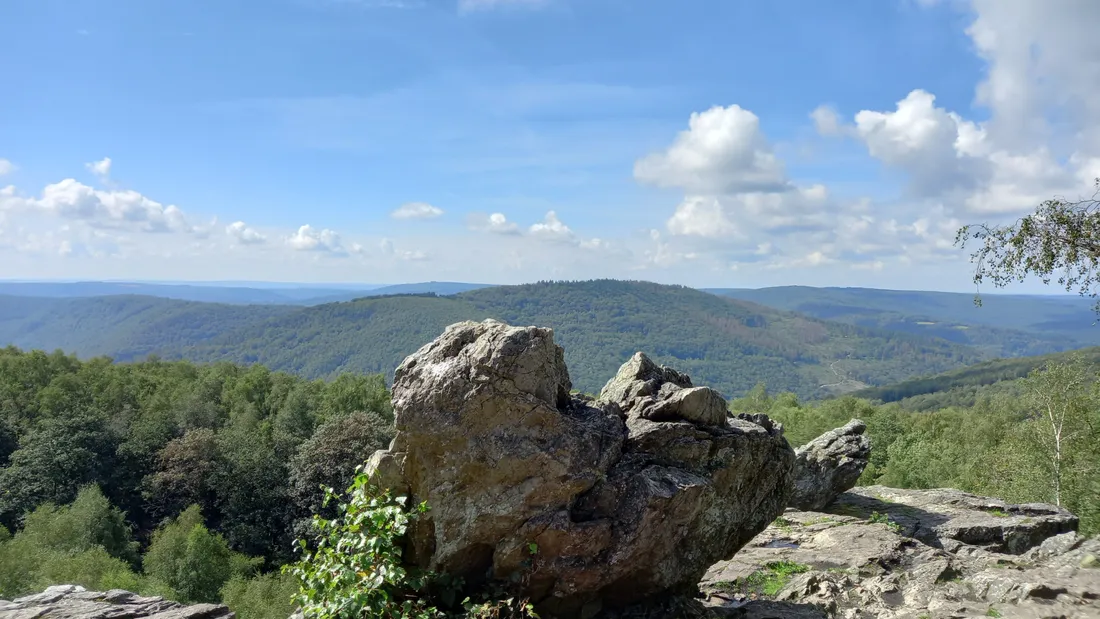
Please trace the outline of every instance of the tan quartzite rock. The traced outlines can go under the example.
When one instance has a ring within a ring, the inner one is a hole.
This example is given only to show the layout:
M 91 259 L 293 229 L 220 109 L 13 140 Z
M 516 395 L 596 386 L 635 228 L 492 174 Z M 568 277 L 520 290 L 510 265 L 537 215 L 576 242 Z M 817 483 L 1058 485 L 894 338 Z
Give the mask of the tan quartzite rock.
M 99 592 L 86 591 L 83 587 L 72 585 L 50 586 L 42 593 L 7 601 L 0 600 L 0 619 L 140 619 L 144 618 L 167 619 L 234 619 L 235 615 L 226 606 L 218 604 L 197 604 L 189 606 L 165 600 L 159 597 L 144 597 L 122 590 Z
M 570 395 L 571 386 L 562 348 L 555 344 L 551 329 L 513 326 L 491 321 L 458 323 L 408 358 L 396 369 L 393 392 L 397 434 L 389 450 L 373 455 L 371 471 L 377 484 L 410 492 L 413 501 L 426 501 L 431 509 L 410 528 L 405 559 L 425 568 L 461 576 L 470 584 L 489 578 L 518 583 L 545 617 L 588 617 L 602 608 L 621 607 L 668 592 L 692 590 L 711 564 L 730 557 L 781 513 L 790 493 L 794 454 L 781 433 L 766 417 L 728 418 L 724 400 L 711 389 L 693 386 L 686 375 L 658 366 L 639 353 L 624 365 L 595 402 Z

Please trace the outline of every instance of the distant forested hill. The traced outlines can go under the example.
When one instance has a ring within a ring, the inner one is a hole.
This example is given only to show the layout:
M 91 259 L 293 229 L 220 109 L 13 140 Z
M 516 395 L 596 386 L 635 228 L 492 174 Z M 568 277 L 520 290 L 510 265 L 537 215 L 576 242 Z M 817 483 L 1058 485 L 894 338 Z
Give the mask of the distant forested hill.
M 299 308 L 276 305 L 228 305 L 183 301 L 145 296 L 120 295 L 103 297 L 54 299 L 0 296 L 0 346 L 13 345 L 24 349 L 63 350 L 85 356 L 108 355 L 122 361 L 141 359 L 152 353 L 175 351 L 224 333 L 233 331 L 272 317 L 291 314 Z
M 971 407 L 982 397 L 1000 393 L 1016 394 L 1019 379 L 1025 377 L 1033 370 L 1069 360 L 1073 356 L 1079 355 L 1092 364 L 1100 364 L 1100 346 L 1073 351 L 1035 356 L 991 360 L 939 374 L 912 378 L 898 383 L 854 391 L 848 395 L 884 403 L 896 402 L 905 409 L 921 411 L 938 409 L 952 406 Z
M 972 346 L 991 356 L 1004 357 L 1037 355 L 1100 344 L 1100 326 L 1094 326 L 1093 300 L 1074 296 L 982 295 L 982 307 L 976 307 L 971 294 L 919 291 L 902 291 L 859 288 L 820 288 L 800 286 L 789 286 L 758 289 L 709 289 L 713 294 L 750 301 L 823 319 L 941 338 Z
M 170 299 L 239 305 L 260 304 L 273 304 L 306 306 L 350 300 L 370 296 L 417 293 L 433 293 L 446 295 L 487 287 L 483 284 L 452 282 L 424 282 L 382 286 L 366 284 L 360 285 L 333 285 L 320 287 L 303 284 L 279 284 L 243 283 L 230 285 L 185 283 L 103 282 L 12 282 L 0 281 L 0 296 L 10 296 L 55 298 L 81 298 L 102 296 L 129 295 L 149 296 Z
M 497 318 L 515 324 L 551 326 L 565 349 L 575 387 L 594 393 L 634 351 L 641 350 L 692 375 L 698 383 L 712 385 L 730 396 L 742 394 L 758 382 L 807 397 L 896 382 L 915 375 L 933 374 L 979 361 L 984 357 L 972 348 L 938 339 L 823 321 L 677 286 L 606 280 L 484 288 L 447 297 L 416 295 L 376 297 L 312 307 L 215 305 L 139 297 L 112 297 L 61 300 L 0 298 L 0 343 L 28 348 L 61 349 L 81 355 L 108 354 L 120 360 L 135 360 L 154 353 L 166 358 L 257 363 L 309 377 L 330 377 L 340 372 L 384 372 L 389 376 L 403 358 L 438 335 L 446 325 L 465 319 Z

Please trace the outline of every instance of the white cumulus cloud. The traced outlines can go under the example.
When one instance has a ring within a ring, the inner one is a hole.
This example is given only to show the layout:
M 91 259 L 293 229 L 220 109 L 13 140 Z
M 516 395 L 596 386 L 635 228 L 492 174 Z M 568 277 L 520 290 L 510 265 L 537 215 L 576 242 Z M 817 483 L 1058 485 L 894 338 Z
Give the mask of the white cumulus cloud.
M 262 244 L 266 242 L 266 236 L 249 227 L 242 221 L 238 221 L 231 224 L 226 227 L 226 233 L 240 244 L 249 245 Z
M 301 226 L 294 234 L 286 238 L 287 245 L 296 251 L 320 251 L 332 253 L 342 253 L 343 249 L 338 234 L 330 229 L 318 230 L 307 224 Z
M 704 112 L 691 114 L 689 128 L 679 134 L 667 151 L 652 154 L 639 160 L 634 167 L 634 177 L 641 182 L 663 187 L 680 187 L 690 194 L 718 194 L 757 191 L 777 191 L 785 189 L 788 184 L 782 163 L 775 155 L 760 129 L 758 116 L 736 105 L 725 107 L 714 107 Z
M 10 161 L 6 159 L 0 158 L 0 177 L 11 173 L 15 170 L 15 165 Z
M 534 236 L 546 240 L 560 242 L 568 242 L 574 239 L 574 232 L 560 220 L 554 211 L 550 211 L 546 213 L 543 221 L 532 225 L 529 229 L 529 233 Z
M 98 190 L 72 179 L 66 179 L 60 182 L 49 185 L 44 189 L 40 198 L 28 200 L 28 204 L 50 214 L 67 219 L 83 221 L 93 226 L 127 228 L 148 232 L 174 232 L 191 233 L 200 231 L 190 224 L 182 210 L 173 205 L 165 205 L 132 190 Z

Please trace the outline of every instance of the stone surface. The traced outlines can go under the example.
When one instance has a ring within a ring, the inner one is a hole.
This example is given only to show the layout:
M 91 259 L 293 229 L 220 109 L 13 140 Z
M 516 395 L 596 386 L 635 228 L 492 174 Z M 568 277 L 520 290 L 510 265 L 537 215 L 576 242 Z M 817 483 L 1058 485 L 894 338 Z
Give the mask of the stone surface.
M 802 510 L 818 510 L 826 506 L 842 493 L 853 488 L 868 463 L 871 447 L 869 438 L 864 435 L 867 426 L 861 420 L 853 419 L 843 427 L 829 431 L 796 450 L 796 462 L 794 488 L 789 505 Z
M 458 575 L 471 584 L 490 578 L 512 582 L 547 617 L 591 616 L 602 608 L 620 608 L 664 593 L 693 589 L 711 564 L 730 557 L 784 510 L 791 486 L 794 454 L 779 430 L 765 417 L 727 418 L 725 402 L 713 390 L 694 386 L 686 375 L 657 365 L 640 353 L 625 363 L 595 401 L 570 396 L 570 382 L 562 351 L 547 328 L 509 326 L 492 320 L 454 324 L 439 338 L 406 359 L 396 371 L 393 392 L 397 434 L 389 450 L 373 455 L 368 472 L 378 484 L 410 491 L 413 501 L 427 501 L 431 510 L 410 527 L 405 558 L 422 567 Z
M 233 619 L 236 615 L 223 605 L 207 604 L 185 605 L 165 600 L 159 597 L 144 597 L 122 590 L 113 590 L 105 592 L 90 592 L 79 586 L 71 585 L 59 585 L 47 588 L 43 593 L 19 598 L 9 602 L 0 600 L 0 619 L 217 619 Z
M 900 490 L 875 486 L 857 488 L 845 493 L 823 511 L 802 511 L 792 508 L 731 559 L 714 565 L 704 578 L 701 587 L 720 618 L 730 609 L 748 610 L 766 601 L 789 606 L 772 606 L 766 615 L 775 619 L 794 619 L 815 608 L 821 617 L 896 619 L 997 616 L 1007 618 L 1100 618 L 1100 569 L 1082 568 L 1081 560 L 1100 551 L 1100 539 L 1082 539 L 1076 532 L 1076 518 L 1055 506 L 1039 504 L 1018 505 L 948 489 Z M 771 593 L 760 584 L 771 578 Z

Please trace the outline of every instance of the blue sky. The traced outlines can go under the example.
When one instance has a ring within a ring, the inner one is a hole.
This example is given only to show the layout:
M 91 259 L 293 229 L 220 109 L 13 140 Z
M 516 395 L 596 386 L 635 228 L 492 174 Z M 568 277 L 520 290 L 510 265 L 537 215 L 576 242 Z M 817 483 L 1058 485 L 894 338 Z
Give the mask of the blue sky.
M 971 290 L 969 261 L 950 241 L 961 223 L 1009 221 L 1051 195 L 1084 196 L 1100 171 L 1100 140 L 1088 121 L 1100 110 L 1100 49 L 1086 25 L 1100 20 L 1100 2 L 1081 0 L 853 0 L 849 2 L 688 0 L 6 0 L 0 14 L 0 278 L 243 280 L 389 283 L 432 279 L 511 283 L 545 279 L 619 277 L 701 286 L 834 285 Z M 1058 292 L 1033 285 L 1016 290 Z

